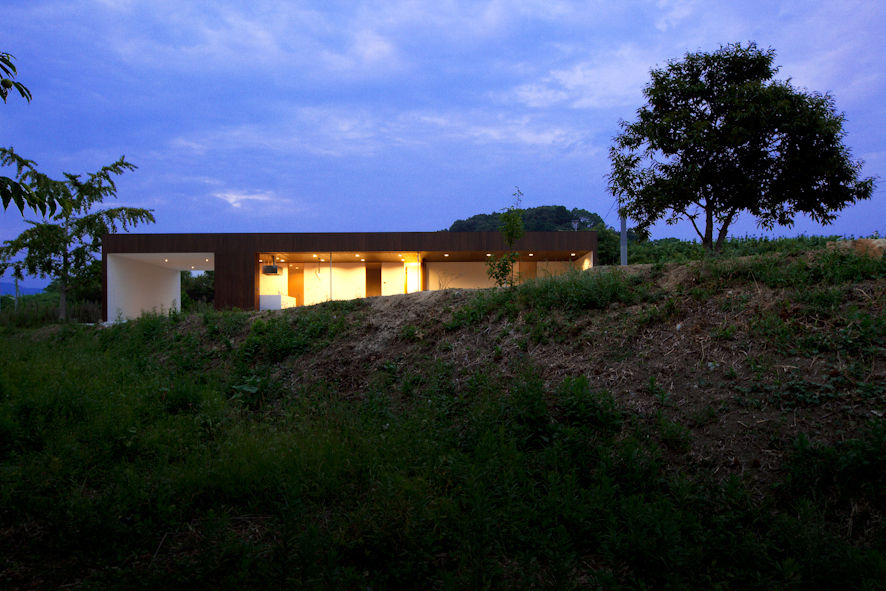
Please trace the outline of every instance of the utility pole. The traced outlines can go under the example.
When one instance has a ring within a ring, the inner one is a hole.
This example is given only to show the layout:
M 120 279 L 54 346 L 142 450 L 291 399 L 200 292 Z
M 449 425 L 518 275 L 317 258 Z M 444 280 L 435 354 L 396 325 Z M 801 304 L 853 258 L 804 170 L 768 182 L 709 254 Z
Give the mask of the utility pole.
M 627 230 L 626 219 L 623 215 L 620 218 L 621 225 L 620 242 L 620 263 L 623 267 L 627 265 Z

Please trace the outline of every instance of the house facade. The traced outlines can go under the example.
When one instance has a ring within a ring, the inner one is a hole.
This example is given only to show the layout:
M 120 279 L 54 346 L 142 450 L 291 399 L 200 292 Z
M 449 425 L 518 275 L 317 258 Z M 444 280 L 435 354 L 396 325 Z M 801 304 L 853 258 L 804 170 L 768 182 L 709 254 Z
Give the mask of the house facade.
M 452 288 L 478 288 L 494 286 L 486 273 L 486 260 L 509 251 L 498 232 L 441 232 L 331 233 L 183 234 L 110 234 L 103 237 L 103 320 L 135 318 L 148 311 L 170 311 L 180 307 L 181 271 L 215 271 L 215 307 L 260 310 L 309 305 L 329 300 L 348 299 Z M 596 232 L 528 232 L 513 248 L 520 255 L 515 268 L 520 280 L 561 274 L 573 269 L 583 270 L 593 266 L 597 243 Z

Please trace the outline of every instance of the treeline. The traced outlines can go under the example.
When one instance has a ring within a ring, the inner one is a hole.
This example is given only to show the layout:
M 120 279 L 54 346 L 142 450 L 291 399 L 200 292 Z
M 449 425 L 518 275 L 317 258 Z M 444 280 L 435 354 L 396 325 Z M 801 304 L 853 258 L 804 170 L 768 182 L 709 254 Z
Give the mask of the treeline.
M 619 232 L 606 224 L 602 217 L 595 213 L 579 208 L 569 209 L 561 205 L 548 205 L 518 210 L 521 214 L 526 231 L 596 231 L 598 235 L 598 264 L 606 265 L 617 264 L 619 260 Z M 457 232 L 476 231 L 499 231 L 502 224 L 501 212 L 494 212 L 487 214 L 478 214 L 465 219 L 456 220 L 450 227 L 449 231 Z M 628 230 L 628 239 L 630 243 L 636 243 L 645 239 L 646 235 L 633 228 Z

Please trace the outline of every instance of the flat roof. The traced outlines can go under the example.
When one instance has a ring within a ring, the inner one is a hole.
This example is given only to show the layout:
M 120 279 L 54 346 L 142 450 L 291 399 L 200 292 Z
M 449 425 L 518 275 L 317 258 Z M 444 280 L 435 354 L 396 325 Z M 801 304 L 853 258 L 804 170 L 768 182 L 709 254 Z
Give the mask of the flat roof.
M 396 262 L 400 260 L 451 261 L 483 261 L 488 255 L 510 250 L 504 242 L 499 232 L 439 232 L 322 233 L 204 233 L 182 234 L 108 234 L 103 237 L 102 245 L 104 254 L 192 253 L 249 252 L 280 257 L 285 262 L 315 262 L 321 258 L 335 262 Z M 519 252 L 522 260 L 567 260 L 580 257 L 597 248 L 596 232 L 588 231 L 565 232 L 527 232 L 514 246 L 513 250 Z

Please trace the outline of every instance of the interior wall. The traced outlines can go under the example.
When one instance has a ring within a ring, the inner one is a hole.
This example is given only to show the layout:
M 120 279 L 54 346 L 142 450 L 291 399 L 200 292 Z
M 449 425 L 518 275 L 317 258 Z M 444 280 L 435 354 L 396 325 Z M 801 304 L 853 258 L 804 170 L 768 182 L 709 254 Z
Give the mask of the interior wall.
M 284 265 L 278 265 L 278 274 L 274 275 L 269 275 L 264 273 L 260 273 L 259 290 L 259 295 L 289 295 L 288 268 Z
M 303 265 L 304 269 L 304 305 L 311 305 L 330 300 L 329 283 L 329 267 L 328 263 L 307 263 Z
M 369 297 L 380 296 L 382 288 L 381 269 L 381 263 L 366 263 L 366 296 Z
M 289 296 L 295 298 L 298 306 L 304 305 L 304 267 L 300 264 L 295 267 L 289 267 L 288 276 L 288 288 Z
M 356 263 L 333 263 L 333 269 L 332 292 L 332 299 L 341 300 L 360 298 L 366 297 L 366 279 L 365 264 L 361 262 Z
M 425 262 L 428 273 L 428 290 L 437 290 L 451 288 L 479 288 L 492 287 L 496 284 L 488 277 L 486 263 L 482 262 Z
M 403 263 L 382 263 L 381 272 L 382 277 L 381 296 L 392 295 L 405 293 L 405 269 Z
M 181 285 L 180 271 L 137 261 L 115 254 L 108 254 L 107 259 L 107 304 L 108 320 L 136 318 L 146 312 L 166 312 L 180 309 Z
M 576 267 L 582 271 L 587 270 L 593 267 L 594 252 L 591 251 L 577 260 L 576 263 Z

